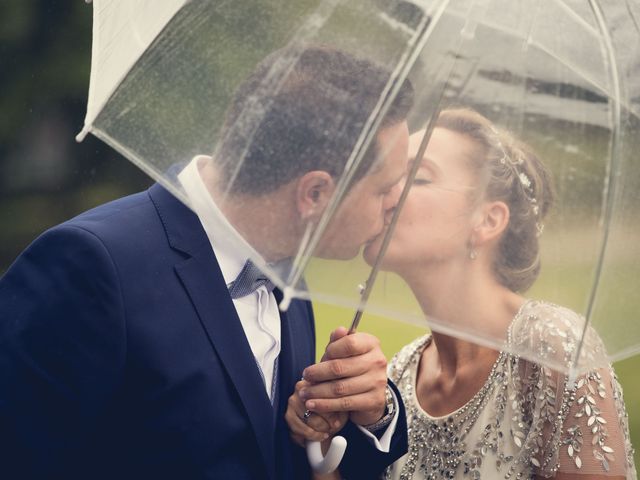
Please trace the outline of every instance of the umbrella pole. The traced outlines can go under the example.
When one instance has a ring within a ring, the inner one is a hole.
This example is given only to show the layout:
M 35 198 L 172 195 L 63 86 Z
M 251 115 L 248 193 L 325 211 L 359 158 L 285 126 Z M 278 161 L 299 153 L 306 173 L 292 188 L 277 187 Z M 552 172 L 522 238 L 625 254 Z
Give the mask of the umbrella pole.
M 409 173 L 404 188 L 382 242 L 381 248 L 372 267 L 370 274 L 364 285 L 361 286 L 361 298 L 355 313 L 349 330 L 349 334 L 356 332 L 363 314 L 374 284 L 384 256 L 390 242 L 394 229 L 399 217 L 400 212 L 408 194 L 420 165 L 419 161 L 415 160 Z M 417 153 L 415 159 L 422 159 L 440 113 L 445 91 L 444 87 L 440 92 L 438 99 L 435 103 L 437 107 L 431 116 Z M 445 85 L 448 84 L 456 63 L 456 59 L 460 53 L 462 40 L 464 38 L 471 39 L 475 34 L 476 21 L 468 19 L 461 33 L 461 37 L 455 48 L 455 54 L 450 58 L 452 59 L 448 67 Z
M 409 172 L 407 179 L 397 205 L 393 213 L 392 218 L 385 233 L 381 247 L 366 281 L 361 287 L 361 295 L 360 300 L 349 329 L 349 334 L 356 332 L 377 277 L 384 256 L 388 247 L 400 214 L 403 205 L 407 197 L 420 165 L 419 159 L 423 157 L 437 120 L 440 113 L 440 108 L 438 108 L 431 117 L 419 147 L 417 154 Z
M 414 161 L 396 208 L 384 237 L 382 245 L 367 280 L 361 289 L 361 298 L 350 327 L 349 335 L 356 331 L 373 287 L 385 253 L 388 246 L 402 206 L 405 201 L 414 178 L 420 165 L 420 161 Z M 341 461 L 347 446 L 345 437 L 337 436 L 332 439 L 331 444 L 326 456 L 322 455 L 320 442 L 307 441 L 306 446 L 307 456 L 310 464 L 315 472 L 321 474 L 329 473 L 335 470 Z M 422 158 L 440 112 L 439 107 L 431 118 L 419 147 L 416 158 Z

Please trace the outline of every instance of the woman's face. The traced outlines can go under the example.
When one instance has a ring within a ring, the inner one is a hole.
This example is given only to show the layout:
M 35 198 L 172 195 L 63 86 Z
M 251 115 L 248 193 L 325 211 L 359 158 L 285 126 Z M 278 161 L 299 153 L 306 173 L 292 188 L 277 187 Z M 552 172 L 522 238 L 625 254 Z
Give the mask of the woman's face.
M 424 129 L 410 136 L 409 151 L 410 168 L 413 161 L 421 162 L 418 171 L 401 213 L 383 262 L 383 269 L 401 273 L 408 269 L 468 258 L 470 237 L 473 229 L 474 195 L 475 178 L 468 166 L 471 156 L 479 153 L 474 141 L 463 135 L 443 128 L 435 128 L 422 159 L 415 158 L 421 141 L 424 135 Z M 374 261 L 382 241 L 382 234 L 364 252 L 365 259 L 370 263 Z

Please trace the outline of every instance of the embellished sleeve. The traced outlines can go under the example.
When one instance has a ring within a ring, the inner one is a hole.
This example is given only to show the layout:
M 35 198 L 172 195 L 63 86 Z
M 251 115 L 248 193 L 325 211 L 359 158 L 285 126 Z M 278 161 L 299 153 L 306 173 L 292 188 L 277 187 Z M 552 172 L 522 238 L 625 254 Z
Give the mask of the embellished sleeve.
M 529 402 L 530 435 L 527 439 L 530 461 L 538 476 L 551 477 L 560 472 L 578 475 L 623 476 L 636 479 L 627 419 L 621 389 L 610 364 L 598 362 L 598 366 L 573 380 L 566 373 L 530 362 L 523 361 L 520 368 L 524 395 Z M 530 341 L 541 342 L 567 364 L 574 358 L 582 326 L 578 321 L 582 318 L 570 310 L 547 304 L 539 307 L 536 314 L 530 318 L 538 324 L 534 329 L 530 324 L 525 330 L 544 332 L 544 338 L 534 334 L 530 336 Z M 596 354 L 600 359 L 604 354 L 603 343 L 593 328 L 588 327 L 583 348 L 590 355 Z
M 623 401 L 621 388 L 611 367 L 597 369 L 580 376 L 565 394 L 563 400 L 563 407 L 567 412 L 562 423 L 559 445 L 555 445 L 557 452 L 553 452 L 557 459 L 560 472 L 579 474 L 625 475 L 629 478 L 635 478 L 632 454 L 628 426 L 628 420 Z

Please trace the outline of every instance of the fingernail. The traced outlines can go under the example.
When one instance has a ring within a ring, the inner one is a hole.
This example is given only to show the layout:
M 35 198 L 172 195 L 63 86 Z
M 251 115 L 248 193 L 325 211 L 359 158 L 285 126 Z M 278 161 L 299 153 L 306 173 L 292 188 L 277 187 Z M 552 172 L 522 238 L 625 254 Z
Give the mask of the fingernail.
M 316 407 L 316 403 L 313 401 L 307 401 L 305 405 L 307 409 L 309 409 L 310 410 L 315 408 Z
M 304 400 L 305 399 L 307 398 L 307 393 L 308 393 L 306 389 L 301 389 L 299 392 L 299 394 L 300 398 Z
M 340 427 L 340 421 L 335 421 L 333 425 L 336 429 Z
M 323 440 L 325 440 L 329 438 L 329 435 L 328 434 L 324 434 L 323 436 Z
M 305 380 L 306 379 L 306 375 L 307 373 L 306 369 L 305 369 L 302 374 L 302 380 Z

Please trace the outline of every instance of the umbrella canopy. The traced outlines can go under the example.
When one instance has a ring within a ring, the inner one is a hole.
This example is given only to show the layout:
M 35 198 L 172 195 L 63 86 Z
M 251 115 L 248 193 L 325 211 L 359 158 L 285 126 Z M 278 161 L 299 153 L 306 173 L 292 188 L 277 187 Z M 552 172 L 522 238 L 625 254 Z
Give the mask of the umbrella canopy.
M 93 27 L 93 51 L 91 69 L 91 75 L 85 122 L 85 127 L 77 138 L 80 142 L 88 132 L 95 119 L 116 89 L 156 37 L 175 14 L 186 2 L 186 0 L 161 2 L 148 0 L 134 2 L 98 1 L 94 13 L 95 21 Z
M 566 371 L 580 372 L 596 365 L 625 358 L 638 352 L 640 333 L 635 296 L 640 255 L 635 247 L 639 227 L 631 206 L 638 204 L 637 184 L 640 178 L 637 157 L 640 104 L 640 34 L 637 21 L 640 5 L 633 2 L 556 1 L 534 2 L 451 1 L 447 5 L 409 76 L 419 92 L 412 125 L 426 125 L 433 113 L 452 106 L 469 106 L 489 118 L 496 127 L 531 145 L 551 171 L 557 192 L 556 204 L 545 223 L 545 233 L 540 237 L 542 273 L 527 296 L 545 299 L 571 308 L 587 318 L 578 336 L 583 342 L 592 326 L 604 342 L 608 360 L 595 349 L 578 347 L 570 365 L 560 359 L 562 348 L 550 356 L 543 348 L 520 345 L 517 353 Z M 480 326 L 452 325 L 432 317 L 430 327 L 497 348 L 499 343 Z M 421 321 L 420 310 L 416 308 L 416 322 Z M 515 245 L 520 250 L 528 248 L 524 245 Z
M 634 153 L 638 151 L 640 100 L 638 6 L 630 2 L 585 0 L 517 1 L 478 0 L 316 1 L 237 0 L 233 2 L 193 1 L 94 0 L 94 40 L 88 111 L 81 137 L 89 131 L 113 147 L 197 211 L 179 172 L 195 158 L 214 167 L 215 203 L 231 233 L 221 233 L 253 259 L 288 297 L 310 298 L 345 306 L 359 305 L 360 287 L 370 268 L 356 256 L 358 248 L 382 232 L 382 224 L 353 225 L 353 218 L 335 227 L 343 205 L 354 200 L 354 184 L 376 169 L 367 165 L 368 158 L 402 157 L 402 134 L 397 132 L 377 151 L 388 115 L 410 79 L 416 99 L 408 121 L 412 130 L 420 131 L 443 109 L 453 105 L 472 107 L 537 150 L 554 175 L 558 199 L 541 238 L 542 273 L 530 294 L 562 304 L 581 312 L 602 338 L 611 359 L 621 359 L 640 351 L 640 322 L 636 321 L 640 230 L 635 212 L 640 172 Z M 249 158 L 257 150 L 265 159 L 296 151 L 299 157 L 341 158 L 331 177 L 330 194 L 321 209 L 304 222 L 282 225 L 279 203 L 256 222 L 289 232 L 289 244 L 276 255 L 266 251 L 262 242 L 272 231 L 248 232 L 238 226 L 230 200 L 263 206 L 275 178 L 296 179 L 288 167 L 259 169 Z M 335 82 L 322 69 L 313 74 L 314 95 L 290 96 L 292 80 L 306 62 L 309 45 L 368 59 L 380 68 L 382 81 Z M 424 324 L 424 315 L 407 287 L 393 274 L 383 273 L 367 305 L 371 311 L 408 322 Z M 430 327 L 501 349 L 504 338 L 472 325 L 452 325 L 433 317 Z M 274 98 L 310 108 L 305 122 L 271 117 Z M 533 348 L 518 351 L 524 356 L 566 370 L 566 364 Z M 604 360 L 578 353 L 571 367 L 585 369 Z M 332 236 L 350 248 L 342 252 L 327 247 Z M 282 120 L 280 142 L 266 126 L 273 126 Z M 320 137 L 313 148 L 298 139 Z M 248 181 L 242 171 L 257 171 Z

